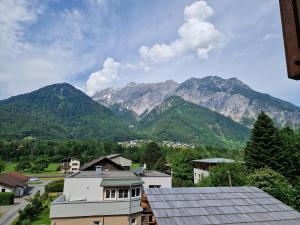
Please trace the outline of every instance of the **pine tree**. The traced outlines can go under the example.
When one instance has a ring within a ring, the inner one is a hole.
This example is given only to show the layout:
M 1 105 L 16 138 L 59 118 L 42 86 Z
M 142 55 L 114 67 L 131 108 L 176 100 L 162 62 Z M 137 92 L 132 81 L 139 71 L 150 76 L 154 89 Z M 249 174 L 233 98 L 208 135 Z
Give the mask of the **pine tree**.
M 163 153 L 160 147 L 157 143 L 153 142 L 151 142 L 147 144 L 145 149 L 144 156 L 142 162 L 145 163 L 146 163 L 148 169 L 153 169 L 158 160 L 162 157 L 163 157 Z
M 283 173 L 286 166 L 285 157 L 282 140 L 278 130 L 274 125 L 270 117 L 263 112 L 261 112 L 256 121 L 252 130 L 251 136 L 249 140 L 245 149 L 245 162 L 248 169 L 252 170 L 261 168 L 268 167 L 276 171 Z

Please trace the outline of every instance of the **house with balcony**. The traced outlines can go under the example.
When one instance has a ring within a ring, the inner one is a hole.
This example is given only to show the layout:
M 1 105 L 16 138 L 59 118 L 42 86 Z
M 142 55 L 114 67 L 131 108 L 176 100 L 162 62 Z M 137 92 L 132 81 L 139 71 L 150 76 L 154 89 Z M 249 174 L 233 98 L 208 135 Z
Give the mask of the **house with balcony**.
M 115 168 L 111 170 L 106 167 L 104 170 L 102 166 L 96 166 L 95 170 L 84 170 L 73 174 L 65 178 L 63 195 L 58 198 L 51 204 L 50 215 L 52 225 L 84 225 L 88 224 L 95 225 L 141 225 L 141 211 L 140 202 L 144 187 L 150 188 L 167 187 L 171 187 L 172 183 L 171 176 L 155 171 L 147 171 L 141 168 L 133 172 L 126 170 L 116 170 Z
M 205 177 L 209 176 L 209 170 L 214 167 L 220 164 L 227 163 L 234 163 L 235 161 L 231 159 L 219 158 L 206 158 L 208 159 L 204 159 L 192 160 L 194 169 L 193 170 L 194 178 L 194 182 L 195 184 L 199 183 L 199 181 Z
M 63 159 L 65 160 L 60 161 L 60 172 L 63 173 L 71 173 L 78 172 L 80 168 L 80 160 L 76 158 L 72 157 L 68 157 L 68 158 Z

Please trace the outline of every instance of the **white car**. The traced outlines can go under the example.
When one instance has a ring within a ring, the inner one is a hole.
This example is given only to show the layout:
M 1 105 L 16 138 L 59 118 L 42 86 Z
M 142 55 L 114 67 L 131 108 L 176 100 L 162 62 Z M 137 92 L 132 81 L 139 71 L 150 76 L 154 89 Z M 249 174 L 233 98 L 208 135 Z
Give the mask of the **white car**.
M 28 180 L 31 182 L 35 182 L 39 181 L 39 178 L 33 177 Z

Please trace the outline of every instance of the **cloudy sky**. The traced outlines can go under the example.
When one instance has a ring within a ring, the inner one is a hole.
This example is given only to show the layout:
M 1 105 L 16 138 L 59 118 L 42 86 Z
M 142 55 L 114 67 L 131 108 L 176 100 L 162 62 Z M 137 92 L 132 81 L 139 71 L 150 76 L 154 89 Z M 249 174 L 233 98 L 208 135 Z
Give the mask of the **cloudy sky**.
M 278 0 L 209 0 L 205 1 L 179 0 L 77 0 L 70 1 L 60 0 L 2 0 L 0 4 L 0 99 L 33 90 L 52 83 L 69 82 L 91 95 L 97 91 L 110 86 L 120 87 L 130 82 L 157 82 L 171 79 L 181 82 L 191 77 L 202 77 L 210 75 L 217 75 L 225 78 L 236 77 L 255 89 L 300 105 L 300 83 L 287 78 L 284 54 Z

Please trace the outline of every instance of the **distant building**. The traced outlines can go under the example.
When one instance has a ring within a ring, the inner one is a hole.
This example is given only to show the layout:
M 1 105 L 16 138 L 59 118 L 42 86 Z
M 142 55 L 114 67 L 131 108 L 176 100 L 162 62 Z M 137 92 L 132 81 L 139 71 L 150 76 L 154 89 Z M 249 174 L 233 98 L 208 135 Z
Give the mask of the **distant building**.
M 206 187 L 204 188 L 175 188 L 153 189 L 145 189 L 142 199 L 141 205 L 143 209 L 142 216 L 142 225 L 296 225 L 300 224 L 300 213 L 291 208 L 263 191 L 255 187 Z
M 78 172 L 80 168 L 80 160 L 76 158 L 70 157 L 69 157 L 65 159 L 60 162 L 60 172 L 64 173 L 73 172 Z
M 132 160 L 126 157 L 125 157 L 120 154 L 112 154 L 105 157 L 107 157 L 107 158 L 120 165 L 126 170 L 131 170 L 132 166 Z
M 171 176 L 155 171 L 148 171 L 142 168 L 138 169 L 133 172 L 126 170 L 118 164 L 114 162 L 106 157 L 102 157 L 84 166 L 82 170 L 65 178 L 63 195 L 54 201 L 51 205 L 50 216 L 52 225 L 87 225 L 85 224 L 98 225 L 141 225 L 141 210 L 140 203 L 141 197 L 144 187 L 150 188 L 171 187 L 172 183 Z
M 31 178 L 15 172 L 11 172 L 9 173 L 5 173 L 0 175 L 0 188 L 1 192 L 11 192 L 15 194 L 15 197 L 20 197 L 26 194 L 28 186 L 28 180 Z
M 105 156 L 102 156 L 89 162 L 83 165 L 80 169 L 80 171 L 95 171 L 97 167 L 101 167 L 103 171 L 107 170 L 110 171 L 117 170 L 115 171 L 125 170 L 125 168 L 119 164 L 115 162 L 111 159 Z
M 203 177 L 205 177 L 209 176 L 209 169 L 219 164 L 226 163 L 234 163 L 235 161 L 231 159 L 219 158 L 208 158 L 206 159 L 193 160 L 194 168 L 193 170 L 194 174 L 194 182 L 195 184 L 199 182 Z

